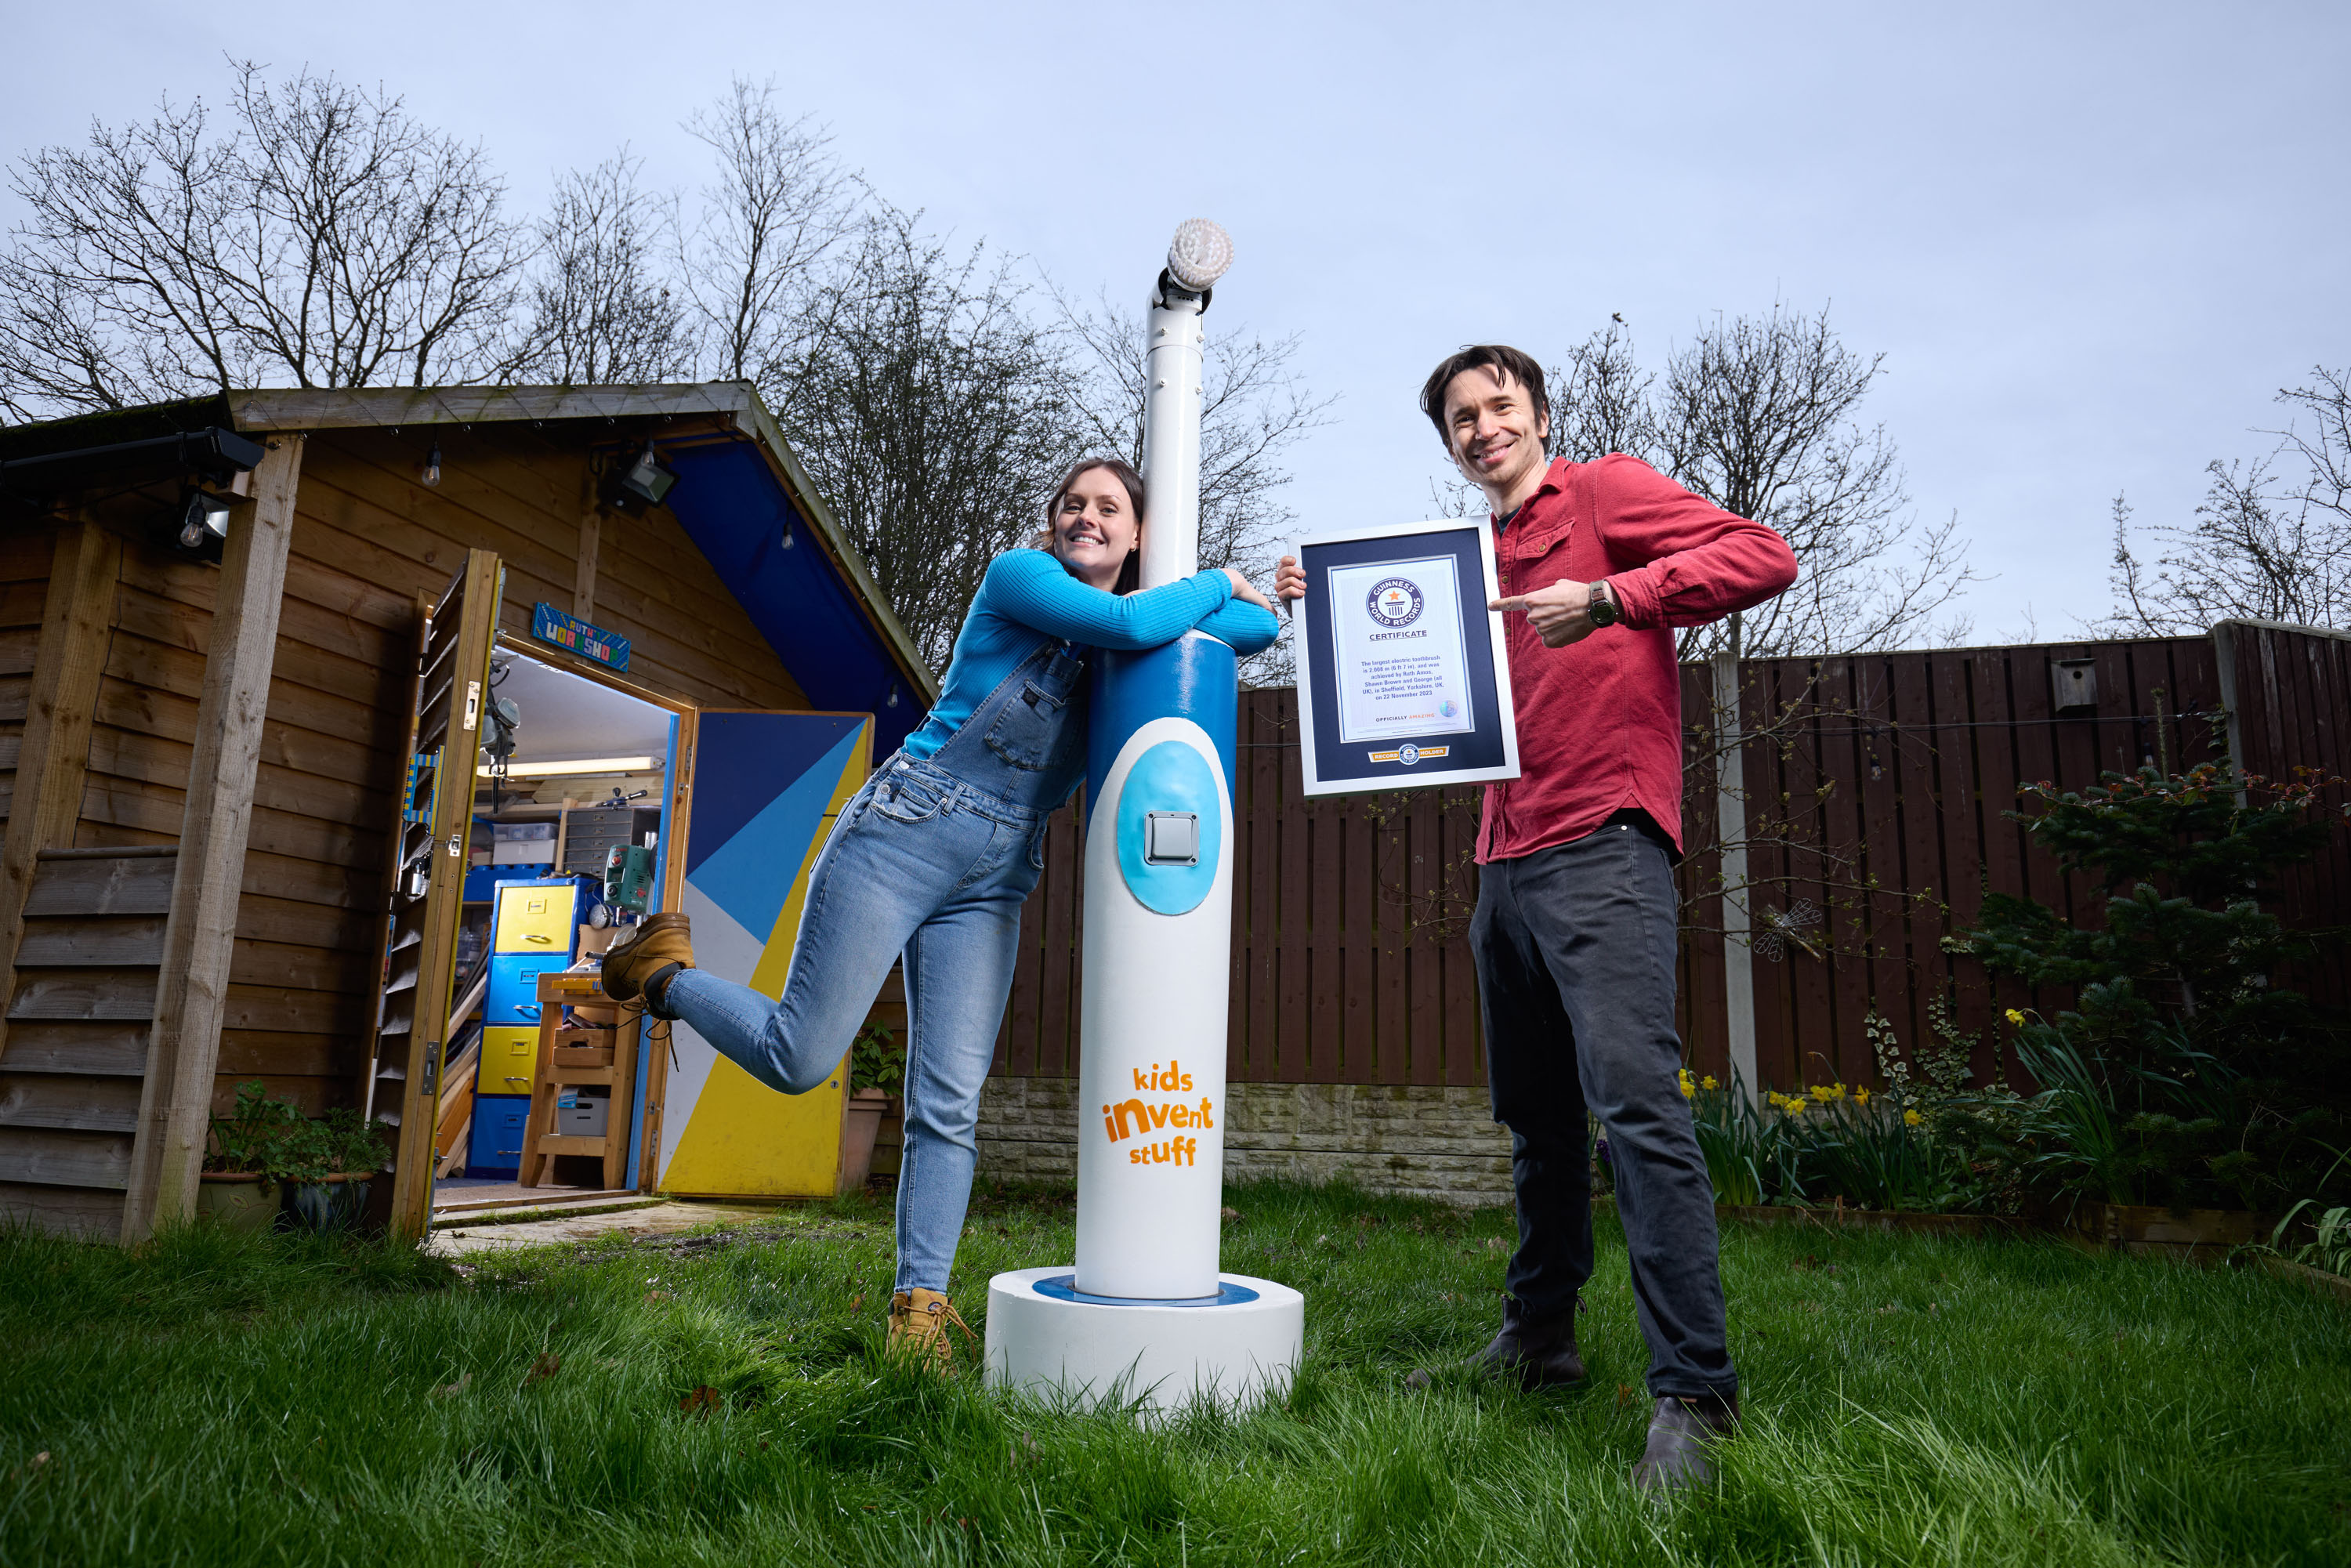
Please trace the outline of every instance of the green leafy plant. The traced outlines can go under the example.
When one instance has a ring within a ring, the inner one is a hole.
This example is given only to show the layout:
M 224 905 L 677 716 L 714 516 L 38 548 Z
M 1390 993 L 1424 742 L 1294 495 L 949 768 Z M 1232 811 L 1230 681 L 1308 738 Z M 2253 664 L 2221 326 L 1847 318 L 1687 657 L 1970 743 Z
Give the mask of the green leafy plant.
M 2314 1237 L 2290 1254 L 2291 1260 L 2341 1276 L 2351 1277 L 2351 1206 L 2337 1206 L 2320 1213 L 2314 1222 Z M 2282 1252 L 2291 1229 L 2305 1208 L 2314 1207 L 2314 1200 L 2305 1198 L 2294 1205 L 2273 1231 L 2271 1247 Z
M 336 1107 L 319 1119 L 302 1121 L 287 1134 L 276 1152 L 276 1173 L 285 1179 L 299 1183 L 316 1183 L 338 1174 L 369 1175 L 381 1168 L 389 1124 L 365 1121 L 349 1107 Z
M 1766 1091 L 1760 1106 L 1737 1079 L 1727 1087 L 1710 1076 L 1695 1079 L 1686 1070 L 1680 1079 L 1718 1202 L 1737 1205 L 1819 1205 L 1837 1201 L 1860 1208 L 1937 1212 L 1966 1211 L 1995 1207 L 1996 1186 L 1979 1177 L 1963 1145 L 1942 1134 L 1919 1108 L 1890 1094 L 1836 1083 L 1807 1087 L 1792 1093 Z
M 876 1089 L 893 1095 L 902 1092 L 904 1075 L 904 1054 L 892 1032 L 881 1025 L 869 1023 L 855 1035 L 851 1051 L 851 1090 Z
M 1710 1075 L 1694 1081 L 1686 1069 L 1680 1077 L 1685 1096 L 1690 1100 L 1697 1135 L 1718 1203 L 1743 1206 L 1761 1205 L 1769 1187 L 1766 1172 L 1771 1167 L 1771 1134 L 1737 1074 L 1727 1089 Z
M 289 1101 L 271 1096 L 261 1081 L 249 1081 L 239 1084 L 229 1115 L 211 1117 L 211 1141 L 202 1166 L 209 1172 L 268 1173 L 280 1142 L 303 1120 L 299 1108 Z
M 204 1162 L 206 1170 L 257 1172 L 276 1181 L 319 1182 L 334 1174 L 370 1174 L 381 1168 L 390 1124 L 364 1121 L 356 1111 L 338 1107 L 318 1120 L 308 1119 L 292 1101 L 269 1094 L 263 1082 L 250 1081 L 240 1084 L 229 1115 L 212 1118 L 212 1145 Z
M 2257 1207 L 2289 1192 L 2318 1194 L 2323 1139 L 2346 1124 L 2346 1027 L 2280 980 L 2334 933 L 2292 933 L 2261 904 L 2285 868 L 2314 856 L 2344 819 L 2323 797 L 2342 781 L 2303 777 L 2287 785 L 2211 764 L 2172 775 L 2149 768 L 2077 793 L 2035 784 L 2021 791 L 2036 810 L 2011 814 L 2067 873 L 2085 877 L 2105 896 L 2079 921 L 2028 899 L 1988 894 L 1977 925 L 1949 946 L 2031 987 L 2074 989 L 2075 1005 L 2050 1018 L 2011 1009 L 2011 1046 L 2039 1087 L 2022 1115 L 2020 1166 L 2040 1188 L 2123 1202 Z

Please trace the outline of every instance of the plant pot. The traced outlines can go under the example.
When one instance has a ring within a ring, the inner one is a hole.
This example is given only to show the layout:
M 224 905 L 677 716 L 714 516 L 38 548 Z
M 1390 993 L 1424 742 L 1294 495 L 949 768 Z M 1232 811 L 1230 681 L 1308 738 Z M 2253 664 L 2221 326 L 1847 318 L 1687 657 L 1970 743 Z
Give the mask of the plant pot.
M 283 1202 L 280 1184 L 255 1172 L 202 1172 L 196 1207 L 197 1218 L 237 1233 L 256 1234 L 269 1228 Z
M 868 1184 L 877 1134 L 890 1100 L 885 1091 L 869 1088 L 853 1091 L 846 1103 L 841 1150 L 841 1180 L 843 1192 L 862 1191 Z
M 2199 1261 L 2217 1261 L 2237 1246 L 2265 1239 L 2267 1231 L 2261 1216 L 2251 1211 L 2199 1209 L 2173 1210 L 2161 1206 L 2120 1205 L 2085 1199 L 2059 1219 L 2060 1226 L 2076 1244 Z
M 286 1210 L 295 1228 L 320 1232 L 340 1230 L 353 1228 L 366 1212 L 370 1184 L 375 1172 L 335 1174 L 319 1182 L 286 1183 Z

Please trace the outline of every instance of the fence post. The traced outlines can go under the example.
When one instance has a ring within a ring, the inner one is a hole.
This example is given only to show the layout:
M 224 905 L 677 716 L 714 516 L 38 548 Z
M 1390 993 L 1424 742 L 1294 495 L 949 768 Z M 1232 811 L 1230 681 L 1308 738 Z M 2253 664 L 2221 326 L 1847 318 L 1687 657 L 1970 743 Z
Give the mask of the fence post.
M 2240 786 L 2235 794 L 2240 809 L 2248 805 L 2248 792 L 2241 785 L 2246 768 L 2241 702 L 2237 678 L 2237 623 L 2225 621 L 2214 624 L 2208 632 L 2214 650 L 2219 694 L 2224 716 L 2226 743 L 2230 757 L 2231 770 Z
M 1752 1098 L 1761 1093 L 1758 1074 L 1752 950 L 1750 942 L 1750 917 L 1739 658 L 1726 653 L 1712 659 L 1716 754 L 1718 841 L 1720 847 L 1728 1053 L 1734 1077 Z

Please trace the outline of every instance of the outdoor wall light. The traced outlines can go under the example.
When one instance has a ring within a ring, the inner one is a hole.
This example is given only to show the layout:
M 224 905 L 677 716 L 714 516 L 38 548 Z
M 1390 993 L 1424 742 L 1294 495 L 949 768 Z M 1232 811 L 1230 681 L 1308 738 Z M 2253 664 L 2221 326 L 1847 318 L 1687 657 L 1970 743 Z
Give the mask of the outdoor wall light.
M 203 549 L 208 542 L 224 541 L 228 534 L 232 502 L 198 489 L 192 489 L 183 503 L 179 538 L 181 548 L 191 549 Z
M 676 481 L 676 473 L 659 463 L 653 444 L 649 441 L 632 466 L 623 475 L 620 482 L 622 491 L 650 506 L 659 506 Z
M 170 545 L 180 553 L 216 564 L 222 558 L 224 543 L 231 528 L 231 517 L 241 498 L 218 496 L 192 485 L 184 489 L 182 499 L 164 529 Z

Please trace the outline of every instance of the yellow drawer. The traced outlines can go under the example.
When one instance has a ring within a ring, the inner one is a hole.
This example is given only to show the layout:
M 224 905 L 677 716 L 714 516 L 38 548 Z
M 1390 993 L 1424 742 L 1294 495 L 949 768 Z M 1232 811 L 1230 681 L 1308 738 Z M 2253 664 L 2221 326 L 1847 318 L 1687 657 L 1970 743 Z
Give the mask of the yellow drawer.
M 478 1093 L 506 1095 L 530 1093 L 539 1032 L 537 1028 L 513 1027 L 485 1028 L 476 1087 Z
M 524 952 L 569 956 L 573 935 L 574 891 L 570 885 L 553 887 L 517 887 L 499 892 L 492 951 L 501 953 Z

